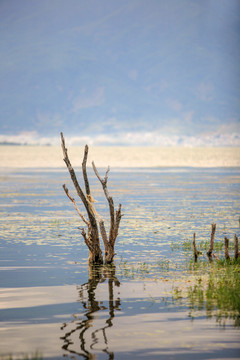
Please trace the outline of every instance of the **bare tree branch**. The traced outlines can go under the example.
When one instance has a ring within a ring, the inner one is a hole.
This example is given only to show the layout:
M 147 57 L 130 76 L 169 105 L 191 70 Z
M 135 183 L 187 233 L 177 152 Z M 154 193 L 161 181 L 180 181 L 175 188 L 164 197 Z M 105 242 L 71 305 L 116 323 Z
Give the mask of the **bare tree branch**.
M 72 201 L 77 212 L 86 225 L 89 226 L 89 223 L 81 213 L 76 204 L 75 199 L 70 196 L 69 191 L 65 184 L 64 183 L 63 188 L 64 190 L 69 199 Z
M 64 159 L 63 159 L 66 164 L 67 167 L 70 174 L 71 178 L 76 190 L 84 205 L 87 211 L 89 211 L 88 208 L 88 206 L 86 198 L 79 184 L 74 170 L 69 159 L 66 146 L 65 145 L 65 141 L 62 131 L 61 133 L 62 149 L 63 151 Z
M 86 195 L 86 199 L 88 203 L 89 209 L 94 217 L 97 214 L 96 210 L 93 204 L 95 202 L 91 194 L 90 187 L 88 179 L 86 166 L 87 162 L 88 152 L 88 145 L 85 145 L 83 162 L 82 163 L 82 169 L 83 177 L 85 185 Z
M 115 220 L 114 236 L 112 244 L 114 246 L 116 238 L 117 238 L 118 234 L 119 227 L 121 219 L 123 215 L 122 213 L 121 215 L 121 205 L 120 203 L 117 211 L 116 212 L 116 217 L 115 215 L 116 222 Z
M 90 241 L 89 242 L 89 238 L 88 238 L 84 228 L 82 228 L 81 231 L 81 233 L 87 246 L 88 246 L 90 252 L 94 251 L 93 250 L 93 247 Z
M 107 200 L 109 204 L 110 220 L 110 224 L 109 241 L 112 242 L 114 238 L 115 220 L 114 207 L 114 203 L 112 197 L 110 197 L 107 187 L 108 174 L 110 170 L 109 166 L 106 171 L 104 179 L 101 178 L 96 167 L 94 162 L 92 162 L 93 169 L 97 177 L 102 185 L 103 190 Z
M 87 174 L 86 167 L 87 160 L 88 154 L 88 145 L 85 145 L 84 154 L 84 156 L 82 164 L 82 169 L 85 186 L 87 196 L 88 195 L 90 195 L 90 188 Z

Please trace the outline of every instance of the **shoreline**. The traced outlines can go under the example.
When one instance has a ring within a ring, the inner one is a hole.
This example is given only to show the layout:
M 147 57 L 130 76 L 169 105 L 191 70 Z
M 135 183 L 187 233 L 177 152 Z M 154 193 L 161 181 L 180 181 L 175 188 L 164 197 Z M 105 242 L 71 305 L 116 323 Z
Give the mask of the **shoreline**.
M 111 168 L 151 168 L 178 167 L 201 168 L 236 167 L 240 167 L 240 147 L 191 147 L 98 147 L 89 147 L 88 166 L 94 161 L 98 168 L 106 168 L 109 164 Z M 57 146 L 10 146 L 0 145 L 0 152 L 1 160 L 0 169 L 9 168 L 19 169 L 28 168 L 65 168 L 61 147 Z M 73 167 L 80 167 L 83 158 L 84 146 L 67 146 L 69 157 Z

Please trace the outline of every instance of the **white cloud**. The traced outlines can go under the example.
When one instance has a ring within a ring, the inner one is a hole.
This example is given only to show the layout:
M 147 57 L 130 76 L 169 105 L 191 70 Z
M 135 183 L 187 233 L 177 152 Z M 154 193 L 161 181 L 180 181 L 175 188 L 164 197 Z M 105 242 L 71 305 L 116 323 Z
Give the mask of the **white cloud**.
M 107 134 L 107 133 L 98 134 L 94 136 L 89 135 L 81 136 L 73 136 L 65 134 L 65 136 L 69 145 L 79 145 L 83 146 L 86 144 L 93 146 L 112 146 L 116 145 L 129 146 L 175 146 L 194 147 L 217 146 L 221 147 L 226 146 L 235 146 L 240 147 L 240 137 L 239 132 L 225 133 L 218 132 L 195 136 L 182 136 L 175 134 L 171 135 L 163 135 L 161 131 L 145 132 L 139 132 L 120 132 Z M 13 143 L 33 145 L 48 145 L 48 144 L 60 146 L 60 136 L 50 137 L 41 137 L 35 132 L 22 132 L 17 135 L 0 135 L 0 143 Z
M 32 131 L 28 132 L 29 131 L 23 131 L 18 134 L 14 135 L 0 135 L 0 143 L 13 143 L 23 145 L 40 145 L 55 144 L 56 140 L 56 138 L 54 138 L 40 137 L 36 131 Z M 58 142 L 59 144 L 59 139 Z
M 73 112 L 79 112 L 79 110 L 86 108 L 88 108 L 102 105 L 104 102 L 104 87 L 98 87 L 93 93 L 89 95 L 84 95 L 82 94 L 76 97 L 75 98 L 72 103 L 73 106 L 72 111 Z

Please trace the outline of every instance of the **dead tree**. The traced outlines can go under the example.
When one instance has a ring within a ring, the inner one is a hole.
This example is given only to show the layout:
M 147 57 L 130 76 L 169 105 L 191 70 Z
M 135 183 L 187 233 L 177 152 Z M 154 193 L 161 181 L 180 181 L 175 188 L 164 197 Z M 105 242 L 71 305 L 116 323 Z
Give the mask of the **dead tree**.
M 76 191 L 80 198 L 87 212 L 88 221 L 79 210 L 75 201 L 70 195 L 65 183 L 63 186 L 66 194 L 73 204 L 80 217 L 87 226 L 87 234 L 83 228 L 82 230 L 82 235 L 89 250 L 89 263 L 94 264 L 99 264 L 103 263 L 103 257 L 99 237 L 99 228 L 105 249 L 104 258 L 105 263 L 112 263 L 115 254 L 114 249 L 115 243 L 118 233 L 120 222 L 122 216 L 121 211 L 121 204 L 119 204 L 118 210 L 114 212 L 114 203 L 108 192 L 107 185 L 108 175 L 110 168 L 107 169 L 104 179 L 101 178 L 93 162 L 92 165 L 95 173 L 102 185 L 104 192 L 109 204 L 110 216 L 110 227 L 109 236 L 107 236 L 104 221 L 97 212 L 94 206 L 94 200 L 91 194 L 86 168 L 88 152 L 88 147 L 86 144 L 82 164 L 82 171 L 85 187 L 85 195 L 79 184 L 74 170 L 69 159 L 66 146 L 65 145 L 65 140 L 63 135 L 61 132 L 61 143 L 65 162 L 69 172 Z

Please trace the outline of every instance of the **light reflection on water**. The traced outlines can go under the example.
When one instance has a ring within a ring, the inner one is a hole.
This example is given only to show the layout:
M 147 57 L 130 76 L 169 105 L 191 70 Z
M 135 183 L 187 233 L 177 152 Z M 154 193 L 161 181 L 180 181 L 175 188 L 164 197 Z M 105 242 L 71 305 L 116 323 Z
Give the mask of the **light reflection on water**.
M 226 353 L 237 355 L 239 347 L 237 340 L 238 332 L 232 328 L 227 335 L 216 330 L 215 322 L 209 319 L 207 324 L 201 313 L 196 317 L 194 322 L 190 320 L 187 305 L 177 308 L 171 300 L 171 288 L 173 283 L 159 282 L 126 282 L 120 283 L 115 274 L 115 267 L 101 267 L 97 269 L 89 268 L 89 279 L 87 283 L 77 287 L 78 295 L 78 300 L 84 308 L 84 313 L 72 314 L 72 321 L 64 322 L 61 328 L 64 334 L 61 338 L 64 343 L 62 347 L 65 356 L 72 355 L 87 359 L 100 358 L 109 359 L 124 358 L 138 359 L 140 355 L 150 359 L 183 359 L 190 355 L 197 359 L 203 351 L 207 357 L 214 350 L 216 358 L 219 353 L 223 354 L 228 343 L 232 349 Z M 229 325 L 227 320 L 225 326 Z
M 14 352 L 25 353 L 40 350 L 46 357 L 61 358 L 64 354 L 68 357 L 106 359 L 139 359 L 140 355 L 147 359 L 215 358 L 219 357 L 236 358 L 239 354 L 239 330 L 233 327 L 234 321 L 226 318 L 225 327 L 220 327 L 216 322 L 215 309 L 209 317 L 204 306 L 196 312 L 192 321 L 190 304 L 185 296 L 177 302 L 172 300 L 172 289 L 194 284 L 194 276 L 186 272 L 186 261 L 193 256 L 191 249 L 186 249 L 180 244 L 192 240 L 192 233 L 196 232 L 197 241 L 209 239 L 212 221 L 217 223 L 216 242 L 220 242 L 226 234 L 232 239 L 235 232 L 239 237 L 239 169 L 163 169 L 114 170 L 110 174 L 109 185 L 116 204 L 122 202 L 124 213 L 116 246 L 115 268 L 102 268 L 98 271 L 88 270 L 88 254 L 79 232 L 80 220 L 61 188 L 62 183 L 70 184 L 70 180 L 65 171 L 49 171 L 41 172 L 27 171 L 8 172 L 0 181 L 1 190 L 0 271 L 1 300 L 0 311 L 1 325 L 0 354 L 12 352 L 12 338 L 15 342 Z M 93 195 L 97 201 L 96 206 L 103 218 L 108 218 L 108 211 L 102 191 L 94 176 L 90 175 Z
M 62 348 L 66 353 L 75 354 L 83 357 L 87 359 L 92 358 L 94 352 L 98 349 L 98 350 L 107 354 L 109 359 L 114 359 L 114 353 L 109 350 L 109 344 L 107 330 L 112 327 L 116 311 L 121 311 L 120 304 L 120 298 L 114 299 L 114 287 L 119 287 L 120 283 L 115 274 L 115 267 L 103 267 L 99 269 L 94 269 L 90 266 L 89 271 L 89 279 L 87 283 L 77 287 L 79 295 L 78 301 L 81 302 L 85 310 L 84 317 L 74 314 L 73 319 L 69 324 L 65 322 L 61 328 L 65 334 L 61 338 L 64 343 Z M 107 280 L 108 296 L 108 305 L 106 306 L 104 300 L 103 302 L 104 296 L 99 297 L 103 300 L 99 301 L 96 298 L 96 291 L 99 283 L 103 283 Z M 97 313 L 102 312 L 100 316 Z M 101 325 L 100 319 L 103 320 Z
M 13 338 L 15 351 L 21 353 L 28 351 L 32 353 L 37 349 L 41 350 L 47 357 L 57 359 L 63 357 L 80 359 L 138 359 L 142 357 L 148 359 L 155 359 L 216 358 L 224 356 L 228 358 L 236 358 L 239 352 L 239 330 L 231 326 L 231 321 L 226 319 L 225 328 L 216 327 L 216 320 L 210 317 L 206 319 L 203 312 L 199 312 L 193 321 L 189 314 L 189 309 L 186 303 L 179 307 L 172 301 L 171 290 L 174 282 L 162 281 L 120 281 L 116 276 L 114 267 L 101 267 L 96 269 L 89 268 L 89 280 L 81 285 L 52 286 L 35 288 L 9 289 L 1 293 L 1 304 L 4 309 L 0 310 L 2 322 L 1 327 L 1 351 L 6 353 L 12 346 Z M 180 284 L 176 279 L 174 285 Z

